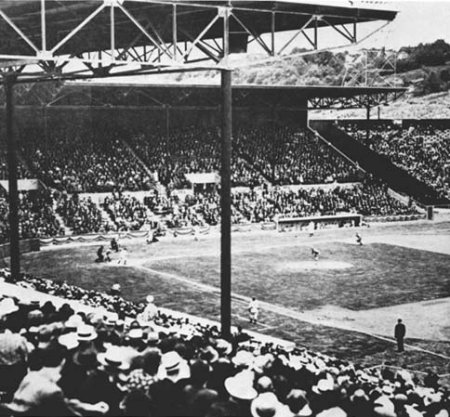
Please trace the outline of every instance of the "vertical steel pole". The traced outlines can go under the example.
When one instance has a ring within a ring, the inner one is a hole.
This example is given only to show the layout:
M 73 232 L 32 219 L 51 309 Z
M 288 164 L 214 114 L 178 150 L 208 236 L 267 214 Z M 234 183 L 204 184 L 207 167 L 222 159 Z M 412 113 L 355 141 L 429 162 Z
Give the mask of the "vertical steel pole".
M 172 8 L 172 33 L 173 53 L 173 57 L 174 61 L 177 61 L 177 45 L 178 41 L 177 34 L 177 5 L 173 3 Z
M 19 279 L 20 269 L 19 227 L 18 202 L 17 162 L 17 146 L 15 138 L 13 125 L 14 121 L 14 91 L 15 75 L 4 75 L 4 81 L 6 108 L 6 126 L 7 148 L 9 183 L 9 213 L 10 235 L 10 263 L 11 273 L 13 280 Z
M 221 324 L 222 336 L 229 339 L 231 332 L 231 160 L 232 146 L 231 142 L 232 130 L 232 96 L 231 81 L 232 71 L 224 68 L 221 72 L 222 106 L 222 138 L 221 161 Z
M 367 105 L 366 110 L 366 144 L 370 143 L 369 142 L 370 129 L 369 127 L 370 115 L 371 109 L 370 105 Z
M 271 49 L 272 47 L 271 55 L 274 56 L 275 56 L 275 40 L 276 22 L 276 15 L 274 11 L 272 11 L 271 16 Z

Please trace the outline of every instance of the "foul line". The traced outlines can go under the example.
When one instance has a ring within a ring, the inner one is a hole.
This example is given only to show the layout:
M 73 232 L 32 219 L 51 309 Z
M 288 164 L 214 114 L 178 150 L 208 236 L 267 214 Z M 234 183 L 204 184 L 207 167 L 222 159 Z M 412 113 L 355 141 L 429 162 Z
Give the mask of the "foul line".
M 288 308 L 265 302 L 260 301 L 259 304 L 261 309 L 301 321 L 307 322 L 312 324 L 336 328 L 343 330 L 351 331 L 367 335 L 392 344 L 396 344 L 396 341 L 390 338 L 372 333 L 366 330 L 359 328 L 355 328 L 337 323 L 330 323 L 313 316 L 308 313 L 302 313 Z M 206 284 L 195 282 L 191 280 L 175 274 L 159 271 L 139 265 L 134 267 L 150 273 L 158 275 L 168 279 L 173 279 L 191 286 L 193 286 L 203 291 L 220 295 L 220 288 Z M 436 352 L 405 343 L 404 346 L 410 349 L 432 355 L 446 360 L 450 360 L 450 357 Z M 249 303 L 252 298 L 236 293 L 232 293 L 231 296 L 233 300 L 243 303 Z

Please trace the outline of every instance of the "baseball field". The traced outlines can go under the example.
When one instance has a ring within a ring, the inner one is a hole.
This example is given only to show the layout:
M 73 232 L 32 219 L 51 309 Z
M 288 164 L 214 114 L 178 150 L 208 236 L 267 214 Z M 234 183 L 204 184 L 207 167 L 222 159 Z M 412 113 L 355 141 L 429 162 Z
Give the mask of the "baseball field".
M 420 221 L 377 225 L 359 230 L 363 237 L 363 246 L 357 245 L 354 229 L 321 230 L 310 238 L 307 233 L 260 231 L 233 234 L 232 287 L 233 325 L 294 341 L 299 345 L 371 366 L 386 364 L 408 367 L 421 372 L 431 367 L 447 379 L 450 368 L 450 223 Z M 157 305 L 220 321 L 220 235 L 216 232 L 197 238 L 164 236 L 159 242 L 149 245 L 142 240 L 121 240 L 128 251 L 127 266 L 119 265 L 115 259 L 109 264 L 95 264 L 97 245 L 56 246 L 23 256 L 23 269 L 36 275 L 100 290 L 107 290 L 116 282 L 121 284 L 123 297 L 135 301 L 143 301 L 147 294 L 154 294 Z M 407 328 L 405 353 L 398 355 L 393 338 L 393 328 L 398 318 L 402 318 Z M 258 298 L 261 312 L 258 325 L 249 326 L 247 308 L 250 297 Z M 310 253 L 313 247 L 321 253 L 316 261 Z

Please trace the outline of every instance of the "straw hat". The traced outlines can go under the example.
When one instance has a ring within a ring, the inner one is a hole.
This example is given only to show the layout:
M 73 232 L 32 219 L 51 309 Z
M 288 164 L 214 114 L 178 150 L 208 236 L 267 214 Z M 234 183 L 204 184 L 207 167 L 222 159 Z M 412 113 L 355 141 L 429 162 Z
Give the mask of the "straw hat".
M 234 398 L 240 400 L 251 401 L 257 397 L 257 391 L 253 387 L 253 372 L 245 370 L 232 377 L 227 378 L 224 383 L 226 389 L 229 395 Z
M 251 367 L 253 363 L 254 359 L 254 355 L 250 352 L 243 350 L 241 350 L 236 353 L 236 355 L 232 358 L 232 362 L 237 366 L 242 366 Z
M 66 347 L 69 351 L 70 350 L 74 349 L 79 346 L 79 342 L 78 340 L 77 333 L 73 332 L 65 334 L 64 334 L 58 337 L 58 341 L 61 345 Z
M 188 364 L 186 360 L 181 357 L 178 352 L 174 351 L 170 351 L 161 356 L 160 376 L 171 380 L 176 383 L 178 381 L 190 377 L 190 369 Z
M 0 317 L 11 314 L 19 310 L 19 308 L 14 302 L 12 298 L 6 298 L 0 301 Z
M 82 325 L 78 327 L 77 334 L 77 339 L 79 342 L 82 341 L 91 341 L 96 339 L 97 338 L 97 334 L 93 326 L 87 325 Z
M 123 358 L 124 357 L 123 350 L 119 346 L 110 345 L 104 353 L 99 353 L 97 356 L 98 361 L 105 367 L 108 369 L 114 369 L 124 371 L 129 369 L 129 364 L 124 361 Z
M 64 324 L 66 328 L 75 329 L 77 329 L 79 326 L 84 324 L 84 322 L 81 316 L 77 314 L 73 314 L 73 315 L 68 318 L 68 319 Z
M 285 409 L 288 408 L 279 401 L 275 394 L 271 392 L 266 392 L 261 394 L 251 402 L 251 413 L 253 417 L 279 417 L 287 414 Z
M 104 319 L 104 324 L 107 326 L 115 326 L 118 320 L 118 316 L 117 313 L 111 313 L 107 315 L 105 321 Z
M 317 417 L 347 417 L 347 414 L 342 408 L 338 407 L 334 407 L 323 411 L 318 414 L 317 413 Z

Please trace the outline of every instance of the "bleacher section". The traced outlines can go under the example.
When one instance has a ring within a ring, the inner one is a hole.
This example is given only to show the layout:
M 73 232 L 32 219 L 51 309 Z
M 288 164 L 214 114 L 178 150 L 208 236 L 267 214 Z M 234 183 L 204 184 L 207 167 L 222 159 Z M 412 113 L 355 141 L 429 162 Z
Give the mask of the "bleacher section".
M 377 153 L 387 157 L 397 166 L 406 171 L 412 176 L 432 187 L 443 197 L 448 199 L 450 195 L 450 128 L 437 128 L 431 124 L 412 125 L 405 127 L 388 122 L 381 122 L 370 127 L 368 138 L 366 129 L 362 129 L 356 124 L 347 123 L 343 126 L 348 133 Z
M 423 379 L 404 369 L 394 370 L 384 366 L 365 369 L 356 364 L 298 347 L 292 343 L 235 330 L 230 341 L 222 339 L 216 325 L 207 321 L 169 312 L 154 305 L 152 297 L 137 305 L 120 297 L 120 289 L 115 288 L 108 294 L 42 279 L 23 274 L 14 292 L 14 285 L 0 283 L 4 295 L 0 301 L 0 363 L 2 374 L 0 381 L 0 414 L 10 416 L 38 415 L 187 416 L 249 416 L 256 417 L 279 416 L 351 417 L 410 416 L 445 417 L 449 406 L 448 391 L 439 385 L 439 378 L 431 370 Z M 9 280 L 9 273 L 3 269 L 0 277 Z M 53 294 L 45 296 L 33 290 Z
M 50 187 L 45 217 L 54 209 L 64 224 L 59 227 L 58 221 L 50 220 L 54 227 L 38 224 L 38 230 L 24 231 L 23 237 L 51 237 L 64 232 L 77 235 L 115 231 L 129 232 L 148 229 L 148 223 L 158 221 L 170 228 L 216 225 L 220 222 L 220 191 L 214 183 L 192 188 L 185 174 L 218 172 L 220 167 L 220 135 L 218 129 L 195 126 L 183 127 L 168 134 L 158 133 L 157 129 L 148 133 L 117 137 L 110 133 L 96 136 L 81 129 L 75 132 L 73 128 L 60 126 L 44 137 L 22 138 L 21 143 L 22 154 L 44 184 Z M 258 126 L 238 126 L 233 134 L 232 181 L 234 186 L 232 211 L 234 224 L 275 222 L 278 217 L 291 217 L 330 215 L 345 212 L 358 213 L 366 217 L 416 215 L 415 207 L 394 198 L 388 189 L 382 172 L 376 172 L 374 177 L 366 174 L 325 140 L 306 128 L 295 128 L 272 123 Z M 6 220 L 6 210 L 2 218 Z M 28 217 L 29 210 L 23 213 Z
M 356 162 L 365 170 L 383 181 L 396 191 L 400 192 L 412 197 L 424 205 L 430 205 L 449 204 L 450 202 L 442 193 L 434 188 L 429 184 L 422 181 L 414 177 L 404 169 L 394 165 L 390 159 L 372 150 L 361 142 L 335 126 L 333 122 L 323 121 L 315 121 L 310 124 L 320 135 L 339 149 L 350 158 Z

